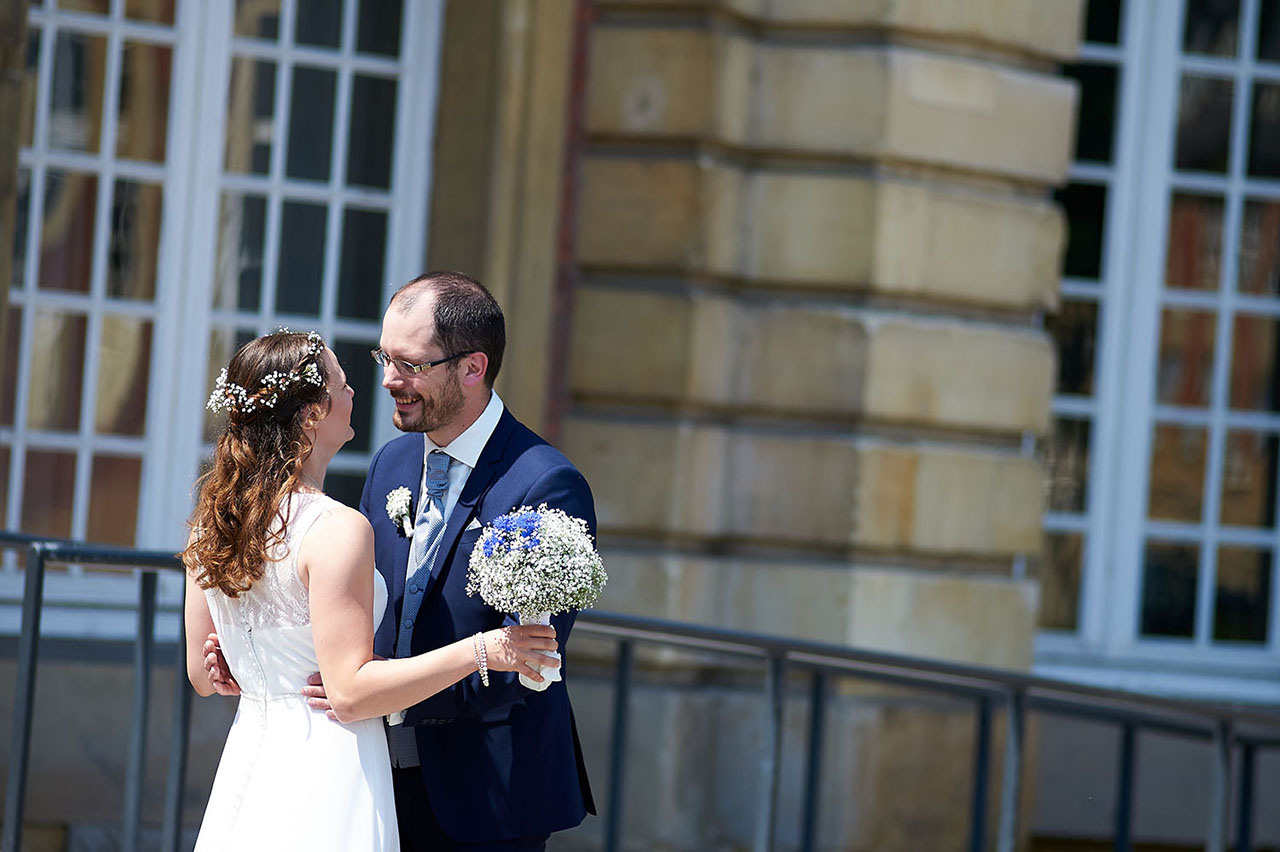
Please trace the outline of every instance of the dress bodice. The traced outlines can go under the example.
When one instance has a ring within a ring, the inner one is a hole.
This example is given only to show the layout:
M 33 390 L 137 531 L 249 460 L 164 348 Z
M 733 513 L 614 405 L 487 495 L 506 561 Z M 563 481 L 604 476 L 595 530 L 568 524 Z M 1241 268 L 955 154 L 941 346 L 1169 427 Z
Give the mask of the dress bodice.
M 235 599 L 215 589 L 204 590 L 225 658 L 245 697 L 297 697 L 309 676 L 319 670 L 312 633 L 308 591 L 298 575 L 298 555 L 302 540 L 318 520 L 339 504 L 324 494 L 294 493 L 281 508 L 285 523 L 285 538 L 272 549 L 262 577 Z M 374 602 L 373 622 L 376 627 L 386 606 L 387 591 L 379 573 L 373 570 Z

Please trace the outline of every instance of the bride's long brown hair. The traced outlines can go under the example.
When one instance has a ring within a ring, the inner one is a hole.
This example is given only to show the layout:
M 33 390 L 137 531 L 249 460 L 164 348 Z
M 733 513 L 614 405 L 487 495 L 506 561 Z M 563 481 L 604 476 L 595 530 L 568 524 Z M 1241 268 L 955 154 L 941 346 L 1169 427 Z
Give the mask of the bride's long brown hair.
M 199 498 L 190 524 L 196 532 L 180 557 L 201 588 L 216 588 L 234 599 L 261 577 L 271 549 L 283 542 L 287 520 L 282 513 L 286 497 L 298 486 L 302 466 L 313 448 L 304 431 L 309 415 L 327 415 L 329 374 L 318 348 L 306 333 L 282 331 L 249 341 L 236 352 L 227 368 L 225 380 L 244 389 L 244 395 L 230 405 L 226 424 L 217 442 L 210 469 L 198 480 Z M 294 381 L 277 390 L 263 385 L 270 373 L 298 375 L 313 362 L 319 372 L 320 386 L 307 381 Z M 266 405 L 274 394 L 274 404 Z

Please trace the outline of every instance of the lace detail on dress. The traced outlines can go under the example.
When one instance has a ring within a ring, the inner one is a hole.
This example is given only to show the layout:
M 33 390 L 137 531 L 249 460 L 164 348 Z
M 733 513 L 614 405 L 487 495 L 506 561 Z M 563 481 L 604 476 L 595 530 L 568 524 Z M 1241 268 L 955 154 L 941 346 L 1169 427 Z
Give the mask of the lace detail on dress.
M 294 493 L 282 509 L 288 523 L 285 540 L 270 550 L 270 560 L 264 567 L 263 575 L 251 588 L 234 599 L 219 593 L 210 596 L 210 603 L 225 611 L 229 622 L 257 629 L 310 626 L 309 592 L 298 576 L 297 565 L 301 541 L 317 520 L 330 512 L 322 495 Z

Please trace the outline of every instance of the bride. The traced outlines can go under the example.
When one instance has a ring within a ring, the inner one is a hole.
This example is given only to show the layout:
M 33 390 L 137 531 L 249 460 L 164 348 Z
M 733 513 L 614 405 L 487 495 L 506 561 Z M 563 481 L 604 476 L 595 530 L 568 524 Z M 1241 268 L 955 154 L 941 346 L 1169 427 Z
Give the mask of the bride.
M 337 360 L 318 335 L 281 331 L 244 344 L 218 379 L 208 407 L 227 411 L 227 422 L 201 486 L 188 546 L 181 555 L 188 575 L 185 609 L 187 674 L 202 697 L 217 691 L 204 665 L 204 637 L 215 631 L 241 697 L 209 798 L 196 849 L 399 850 L 397 826 L 383 716 L 411 706 L 478 670 L 518 671 L 540 682 L 537 667 L 558 664 L 537 652 L 556 650 L 553 627 L 535 625 L 490 631 L 416 657 L 384 661 L 373 657 L 373 634 L 386 606 L 387 591 L 374 566 L 372 530 L 362 515 L 323 494 L 326 467 L 339 448 L 354 436 L 350 423 L 353 393 Z M 336 722 L 308 704 L 303 692 L 308 676 L 320 671 Z

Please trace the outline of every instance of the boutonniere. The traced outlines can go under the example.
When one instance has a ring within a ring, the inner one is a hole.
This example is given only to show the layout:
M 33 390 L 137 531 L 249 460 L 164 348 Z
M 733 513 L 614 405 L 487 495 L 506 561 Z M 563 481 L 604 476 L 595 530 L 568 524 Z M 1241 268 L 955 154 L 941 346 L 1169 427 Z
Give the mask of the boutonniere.
M 411 536 L 413 532 L 412 520 L 410 512 L 411 492 L 407 487 L 401 486 L 388 493 L 386 501 L 386 511 L 392 522 L 400 526 L 406 536 Z

